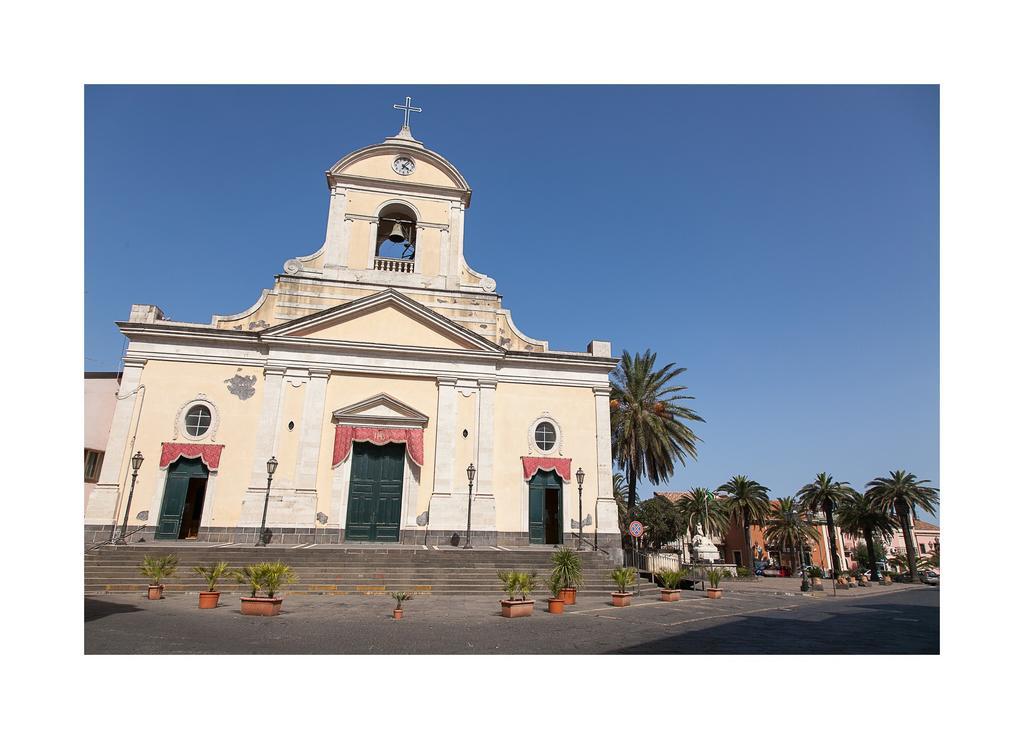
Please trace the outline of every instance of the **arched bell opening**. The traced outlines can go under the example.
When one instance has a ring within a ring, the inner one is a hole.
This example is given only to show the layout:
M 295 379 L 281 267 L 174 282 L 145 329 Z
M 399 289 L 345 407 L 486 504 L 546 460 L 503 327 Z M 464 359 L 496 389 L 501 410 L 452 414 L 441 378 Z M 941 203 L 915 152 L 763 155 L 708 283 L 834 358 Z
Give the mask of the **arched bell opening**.
M 417 228 L 416 216 L 412 209 L 401 204 L 391 204 L 379 216 L 375 257 L 379 259 L 390 260 L 402 260 L 411 263 L 415 260 Z

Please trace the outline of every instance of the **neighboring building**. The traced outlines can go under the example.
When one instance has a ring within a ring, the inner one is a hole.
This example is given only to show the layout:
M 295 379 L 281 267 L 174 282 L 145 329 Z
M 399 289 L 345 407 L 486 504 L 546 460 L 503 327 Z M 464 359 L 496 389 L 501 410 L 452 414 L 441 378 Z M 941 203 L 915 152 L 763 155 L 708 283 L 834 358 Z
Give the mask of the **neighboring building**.
M 577 517 L 576 469 L 585 471 L 584 514 L 595 513 L 601 547 L 621 546 L 612 483 L 608 374 L 617 364 L 608 342 L 592 340 L 585 351 L 551 350 L 546 341 L 529 337 L 514 325 L 492 278 L 473 270 L 464 259 L 464 218 L 472 197 L 468 183 L 452 164 L 414 139 L 406 124 L 397 135 L 343 157 L 326 172 L 330 201 L 325 243 L 310 255 L 291 258 L 251 308 L 201 324 L 171 321 L 155 305 L 132 305 L 129 320 L 116 324 L 128 340 L 122 381 L 99 478 L 86 507 L 87 538 L 107 538 L 124 513 L 129 460 L 138 451 L 144 456 L 129 517 L 148 519 L 147 538 L 255 542 L 264 508 L 269 458 L 276 460 L 266 520 L 276 542 L 394 541 L 437 544 L 465 534 L 469 504 L 467 468 L 473 464 L 472 541 L 478 545 L 552 544 L 571 540 L 570 519 Z
M 918 558 L 928 556 L 939 550 L 940 544 L 940 526 L 918 519 L 914 519 L 911 524 L 911 533 L 916 546 L 916 554 Z M 906 548 L 902 530 L 897 528 L 892 537 L 881 539 L 885 552 L 877 553 L 879 557 L 888 557 L 898 554 L 905 554 Z M 851 569 L 857 566 L 865 566 L 850 558 L 858 545 L 864 542 L 863 537 L 856 537 L 844 532 L 844 539 L 847 543 L 848 556 L 847 560 Z
M 801 551 L 793 552 L 791 547 L 770 547 L 765 540 L 763 527 L 755 524 L 750 526 L 750 539 L 755 559 L 792 570 L 802 561 L 806 564 L 818 566 L 828 573 L 832 568 L 832 561 L 827 538 L 827 526 L 823 516 L 816 516 L 813 520 L 818 536 L 817 541 L 812 541 Z M 735 522 L 726 534 L 725 540 L 726 562 L 742 565 L 745 542 L 743 527 Z M 840 528 L 837 526 L 837 548 L 841 561 L 845 555 Z M 776 506 L 779 501 L 773 500 L 771 505 Z
M 87 505 L 90 494 L 98 481 L 116 402 L 120 378 L 120 372 L 84 372 L 84 379 L 84 505 Z

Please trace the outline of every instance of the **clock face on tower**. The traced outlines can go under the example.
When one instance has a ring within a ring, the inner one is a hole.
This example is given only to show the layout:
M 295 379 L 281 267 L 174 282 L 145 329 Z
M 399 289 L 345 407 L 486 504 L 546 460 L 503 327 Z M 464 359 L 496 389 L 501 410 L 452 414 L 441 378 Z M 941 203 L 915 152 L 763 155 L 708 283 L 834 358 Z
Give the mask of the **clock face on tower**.
M 409 175 L 415 170 L 415 165 L 412 159 L 403 156 L 399 156 L 394 161 L 392 166 L 395 172 L 401 175 Z

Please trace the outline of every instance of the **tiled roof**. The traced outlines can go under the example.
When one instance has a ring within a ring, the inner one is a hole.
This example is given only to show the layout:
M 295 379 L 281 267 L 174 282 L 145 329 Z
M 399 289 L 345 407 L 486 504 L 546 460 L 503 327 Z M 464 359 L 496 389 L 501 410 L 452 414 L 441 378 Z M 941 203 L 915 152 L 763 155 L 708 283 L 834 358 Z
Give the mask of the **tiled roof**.
M 655 492 L 654 495 L 663 497 L 674 503 L 685 497 L 689 497 L 689 492 Z
M 915 520 L 913 525 L 915 530 L 920 531 L 931 531 L 938 532 L 940 531 L 940 527 L 934 524 L 925 521 L 919 520 Z

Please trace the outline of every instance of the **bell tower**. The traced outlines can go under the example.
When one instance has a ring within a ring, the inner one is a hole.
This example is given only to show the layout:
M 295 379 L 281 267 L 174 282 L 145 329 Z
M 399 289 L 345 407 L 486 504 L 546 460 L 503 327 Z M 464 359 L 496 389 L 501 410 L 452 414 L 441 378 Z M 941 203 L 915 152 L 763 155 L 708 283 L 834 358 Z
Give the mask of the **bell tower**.
M 286 273 L 318 273 L 327 279 L 394 286 L 456 290 L 463 288 L 463 276 L 472 277 L 472 270 L 464 269 L 463 242 L 464 214 L 470 203 L 471 190 L 466 180 L 451 163 L 413 137 L 409 123 L 410 112 L 420 112 L 407 97 L 405 104 L 393 106 L 404 112 L 404 123 L 396 135 L 343 157 L 326 172 L 330 201 L 325 243 L 318 253 L 286 263 Z

